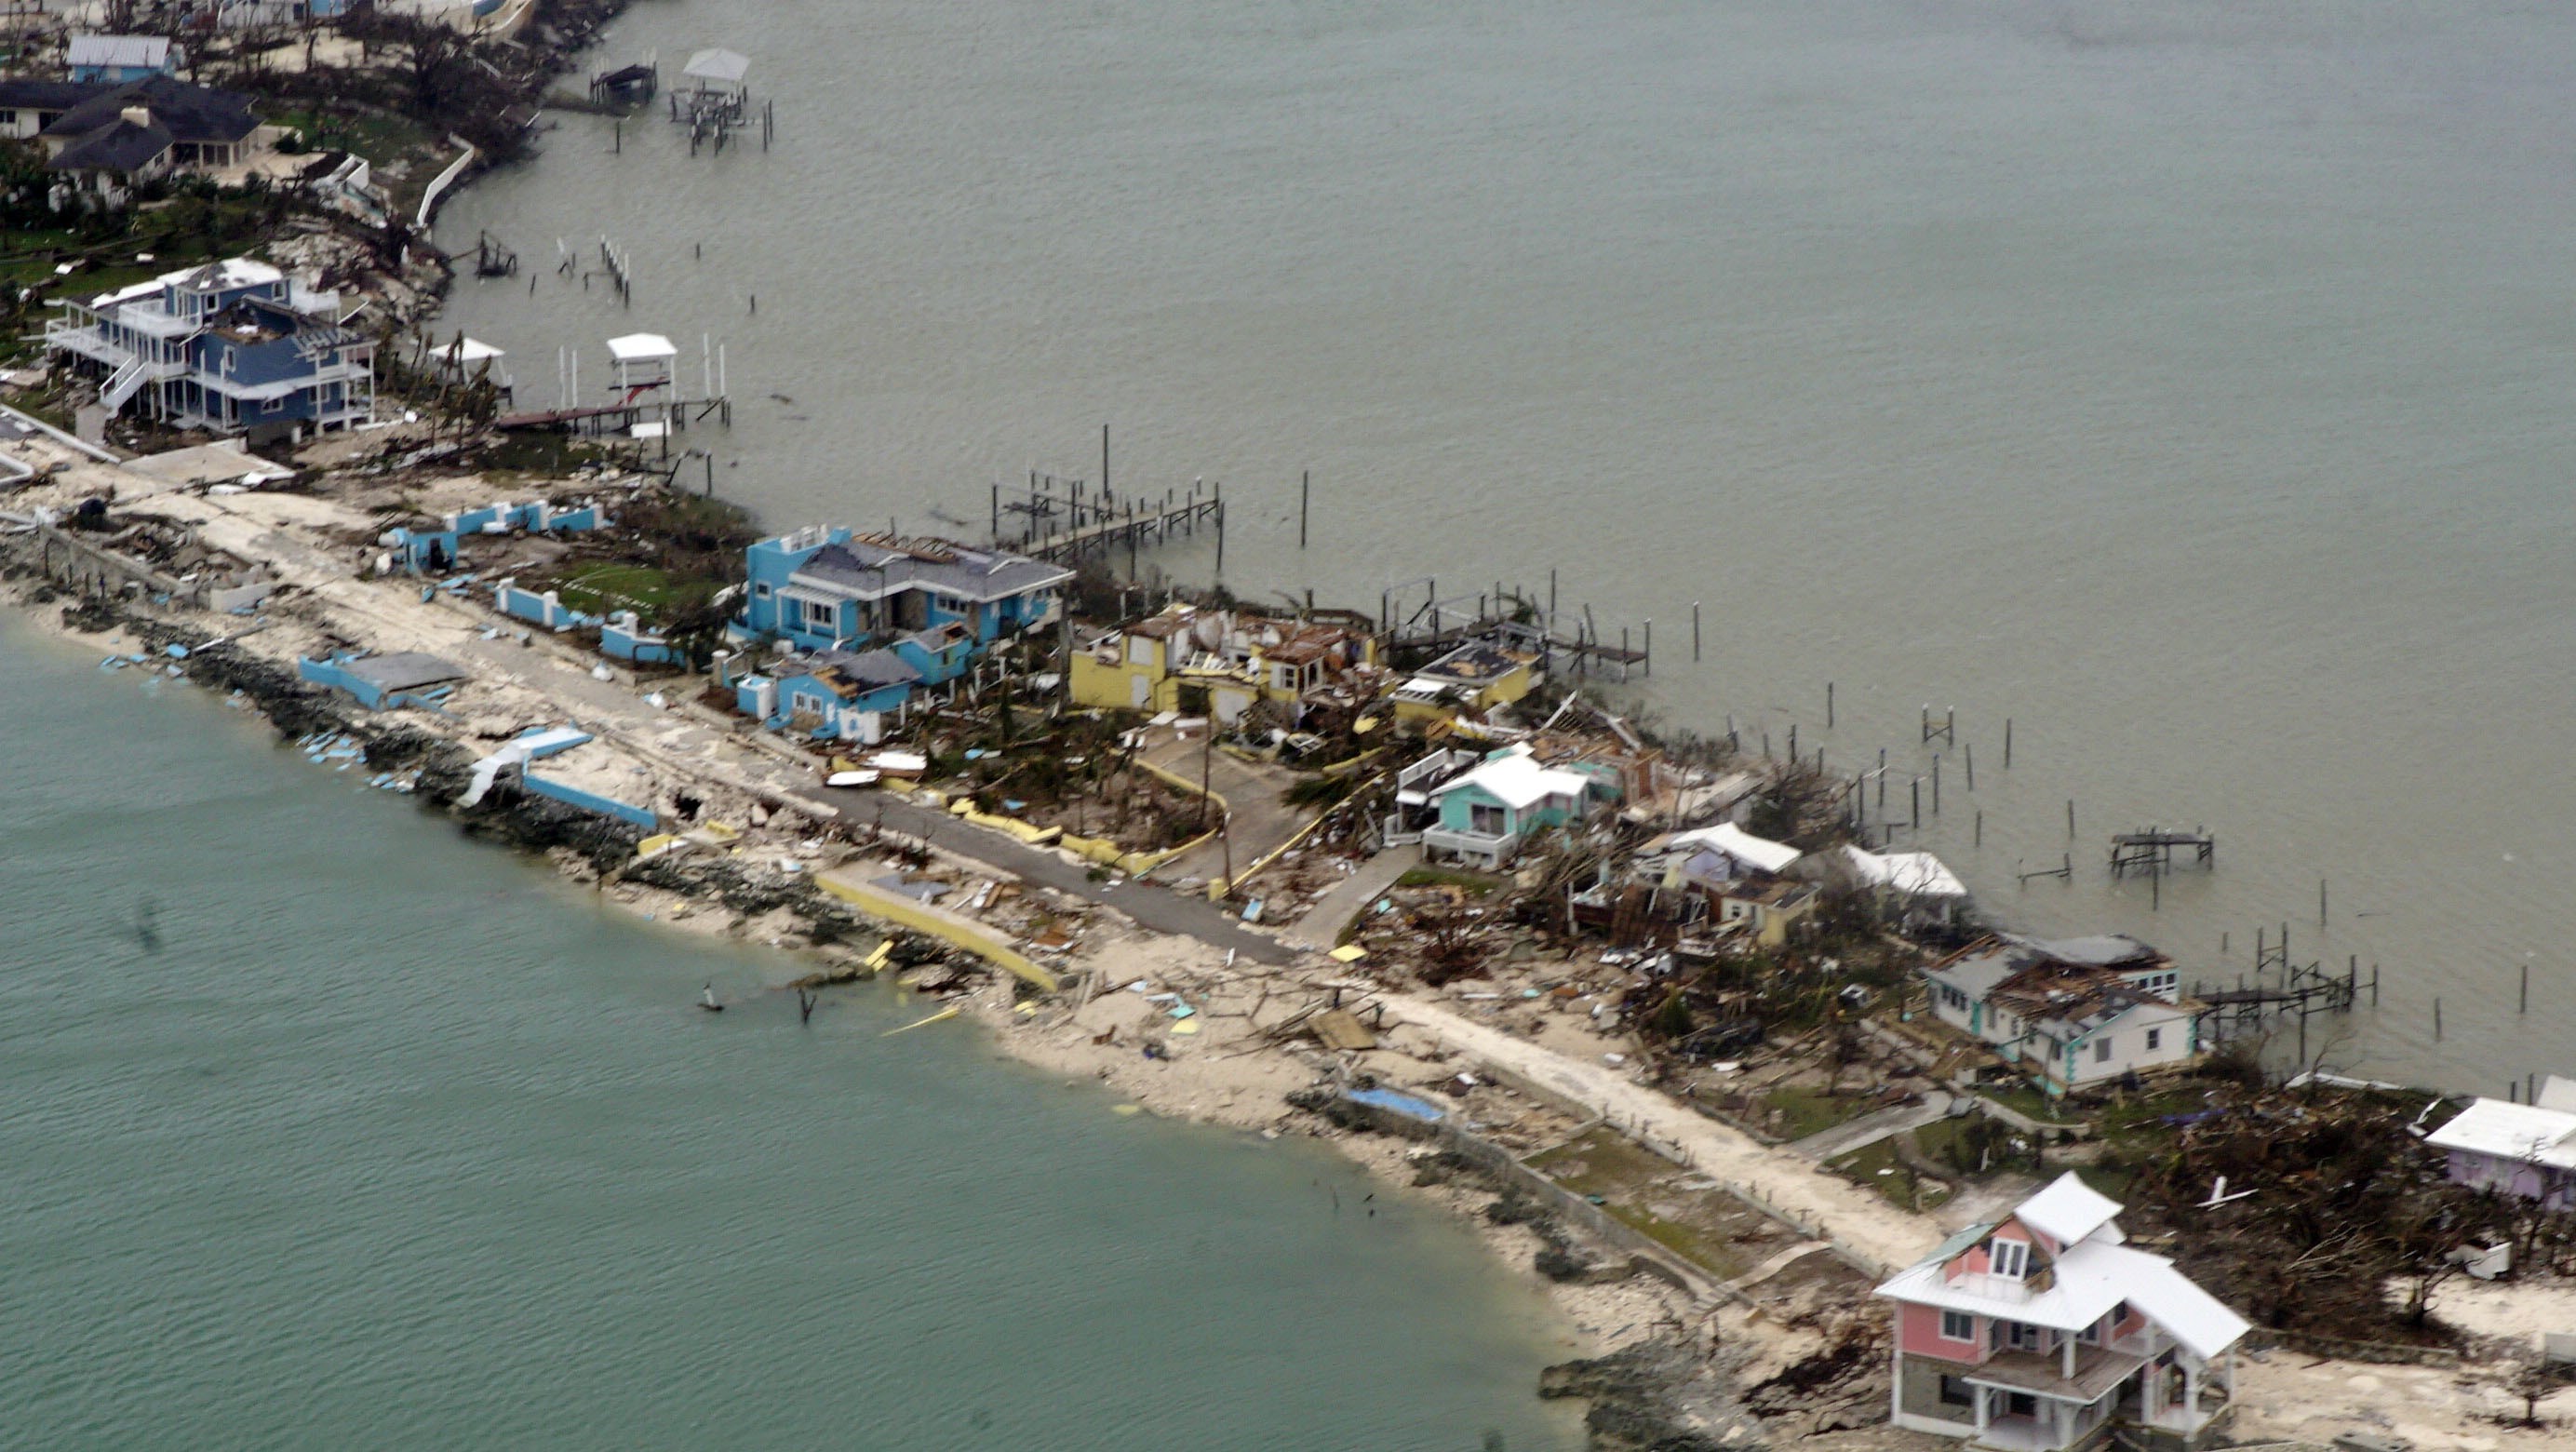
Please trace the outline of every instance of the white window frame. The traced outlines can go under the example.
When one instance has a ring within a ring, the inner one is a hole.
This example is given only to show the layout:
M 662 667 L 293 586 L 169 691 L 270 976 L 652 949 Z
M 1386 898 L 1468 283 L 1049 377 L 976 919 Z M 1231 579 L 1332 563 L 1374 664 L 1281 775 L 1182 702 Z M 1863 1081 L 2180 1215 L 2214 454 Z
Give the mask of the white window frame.
M 1970 1344 L 1975 1342 L 1975 1318 L 1973 1314 L 1959 1311 L 1944 1309 L 1941 1313 L 1941 1337 L 1945 1340 Z M 1964 1329 L 1954 1334 L 1952 1327 L 1954 1320 Z
M 2162 1027 L 2145 1029 L 2145 1051 L 2150 1052 L 2157 1052 L 2161 1049 Z
M 2027 1272 L 2029 1247 L 2026 1242 L 2008 1239 L 1995 1239 L 1989 1245 L 1989 1270 L 1991 1274 L 2014 1280 L 2022 1279 Z
M 2096 1064 L 2106 1064 L 2112 1061 L 2113 1053 L 2113 1036 L 2105 1034 L 2094 1039 L 2094 1060 Z

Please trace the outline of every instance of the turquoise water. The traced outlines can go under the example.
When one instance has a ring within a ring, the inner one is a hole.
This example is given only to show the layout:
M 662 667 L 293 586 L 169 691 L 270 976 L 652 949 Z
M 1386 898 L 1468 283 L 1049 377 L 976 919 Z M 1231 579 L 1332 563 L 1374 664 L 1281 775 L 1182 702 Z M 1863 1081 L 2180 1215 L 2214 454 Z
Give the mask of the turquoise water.
M 1565 1332 L 1524 1277 L 1500 1273 L 1460 1227 L 1392 1203 L 1372 1220 L 1353 1209 L 1370 1187 L 1319 1147 L 1114 1115 L 1107 1095 L 1025 1072 L 955 1025 L 883 1039 L 919 1007 L 890 987 L 833 993 L 809 1026 L 767 986 L 799 971 L 790 959 L 684 939 L 600 906 L 582 890 L 286 750 L 202 692 L 111 674 L 23 634 L 0 634 L 0 914 L 1 1444 L 204 1449 L 393 1447 L 1075 1449 L 1474 1449 L 1490 1429 L 1514 1449 L 1571 1449 L 1580 1435 L 1530 1389 Z M 717 1018 L 688 1007 L 707 980 L 746 1002 Z

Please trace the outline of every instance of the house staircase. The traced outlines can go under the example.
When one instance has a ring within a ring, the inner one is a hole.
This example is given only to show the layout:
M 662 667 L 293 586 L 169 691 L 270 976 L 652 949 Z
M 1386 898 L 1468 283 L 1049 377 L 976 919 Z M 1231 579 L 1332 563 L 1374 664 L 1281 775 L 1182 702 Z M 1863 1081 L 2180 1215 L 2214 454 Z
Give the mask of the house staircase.
M 110 414 L 120 413 L 148 380 L 149 369 L 145 360 L 139 356 L 130 360 L 116 370 L 101 388 L 100 401 Z

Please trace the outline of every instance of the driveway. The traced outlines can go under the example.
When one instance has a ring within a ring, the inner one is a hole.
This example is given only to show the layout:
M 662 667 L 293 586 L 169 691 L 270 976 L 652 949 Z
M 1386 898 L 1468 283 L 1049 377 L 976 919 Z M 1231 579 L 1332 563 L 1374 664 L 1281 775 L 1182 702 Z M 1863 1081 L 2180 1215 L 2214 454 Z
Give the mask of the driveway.
M 1267 763 L 1248 763 L 1221 750 L 1205 751 L 1205 738 L 1159 741 L 1145 748 L 1143 759 L 1194 784 L 1204 775 L 1213 791 L 1227 802 L 1226 840 L 1212 841 L 1154 869 L 1153 876 L 1168 883 L 1186 877 L 1212 879 L 1225 875 L 1229 860 L 1236 873 L 1287 842 L 1313 818 L 1311 809 L 1286 806 L 1280 794 L 1298 779 L 1295 773 Z

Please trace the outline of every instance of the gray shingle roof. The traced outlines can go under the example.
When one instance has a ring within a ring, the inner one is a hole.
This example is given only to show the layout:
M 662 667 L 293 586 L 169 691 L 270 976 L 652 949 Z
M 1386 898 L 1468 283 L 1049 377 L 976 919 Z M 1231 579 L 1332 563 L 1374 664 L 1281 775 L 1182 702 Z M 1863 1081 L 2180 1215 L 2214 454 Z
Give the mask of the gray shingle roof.
M 1018 555 L 954 546 L 941 551 L 950 558 L 925 558 L 922 554 L 856 539 L 820 548 L 795 571 L 796 575 L 842 586 L 866 598 L 878 598 L 909 588 L 925 588 L 978 601 L 996 601 L 1072 579 L 1070 570 Z
M 90 98 L 73 107 L 40 134 L 58 138 L 84 135 L 121 119 L 124 109 L 140 106 L 149 110 L 153 123 L 166 129 L 175 140 L 187 143 L 237 143 L 250 135 L 260 125 L 250 95 L 204 87 L 158 75 L 124 85 L 98 88 Z
M 170 149 L 174 141 L 170 132 L 156 125 L 140 126 L 120 118 L 79 137 L 46 163 L 52 171 L 110 171 L 126 174 L 144 166 Z
M 25 78 L 0 78 L 0 109 L 20 109 L 66 111 L 112 87 L 106 83 L 56 81 Z

